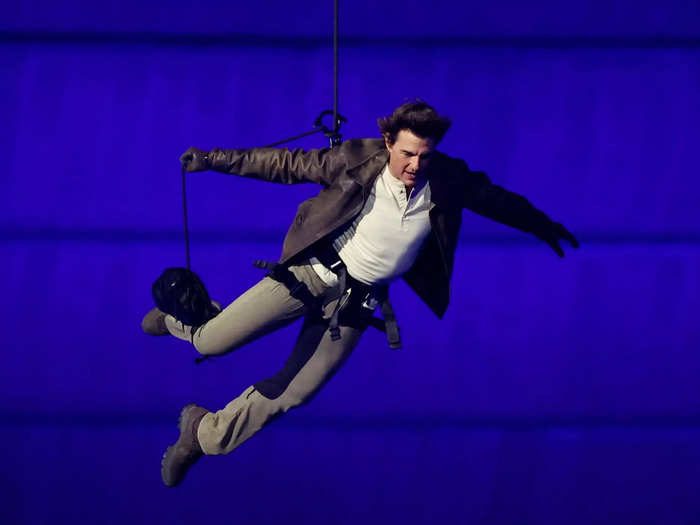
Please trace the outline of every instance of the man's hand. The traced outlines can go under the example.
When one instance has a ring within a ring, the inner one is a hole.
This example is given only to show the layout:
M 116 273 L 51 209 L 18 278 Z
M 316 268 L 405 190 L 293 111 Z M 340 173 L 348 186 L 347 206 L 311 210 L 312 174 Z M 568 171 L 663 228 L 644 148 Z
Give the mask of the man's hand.
M 197 148 L 191 147 L 184 152 L 180 157 L 180 161 L 186 171 L 191 172 L 205 171 L 210 168 L 211 164 L 208 156 L 208 152 L 203 151 Z
M 559 257 L 564 257 L 564 252 L 559 243 L 559 239 L 563 239 L 569 242 L 569 244 L 575 248 L 579 248 L 579 244 L 575 237 L 559 223 L 552 222 L 547 229 L 537 232 L 536 237 L 544 241 L 556 252 Z

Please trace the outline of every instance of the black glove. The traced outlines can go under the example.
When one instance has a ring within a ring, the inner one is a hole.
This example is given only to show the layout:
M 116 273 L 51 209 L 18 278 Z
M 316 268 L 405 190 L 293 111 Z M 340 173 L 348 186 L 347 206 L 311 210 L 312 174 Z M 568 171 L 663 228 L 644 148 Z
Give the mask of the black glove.
M 579 244 L 575 237 L 559 223 L 551 222 L 547 227 L 535 233 L 536 237 L 544 241 L 556 252 L 559 257 L 564 257 L 564 252 L 559 243 L 559 239 L 563 239 L 569 242 L 574 248 L 578 248 Z
M 210 169 L 211 165 L 208 153 L 197 148 L 191 147 L 184 152 L 180 157 L 180 161 L 186 171 L 193 172 L 204 171 Z

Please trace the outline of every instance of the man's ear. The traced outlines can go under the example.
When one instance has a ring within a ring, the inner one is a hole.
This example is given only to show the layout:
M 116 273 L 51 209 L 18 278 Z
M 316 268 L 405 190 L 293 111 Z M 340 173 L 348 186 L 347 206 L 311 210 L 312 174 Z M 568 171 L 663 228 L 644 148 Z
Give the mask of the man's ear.
M 383 136 L 384 140 L 387 150 L 391 151 L 391 147 L 392 145 L 390 141 L 390 137 L 388 133 L 384 133 Z

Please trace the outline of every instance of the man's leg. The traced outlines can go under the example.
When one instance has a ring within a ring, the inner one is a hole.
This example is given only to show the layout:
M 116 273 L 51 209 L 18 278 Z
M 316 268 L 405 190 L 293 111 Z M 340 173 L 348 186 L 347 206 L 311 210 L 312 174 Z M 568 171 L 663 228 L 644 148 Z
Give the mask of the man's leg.
M 333 342 L 328 331 L 317 332 L 318 326 L 306 321 L 294 351 L 281 371 L 274 377 L 249 387 L 239 396 L 230 402 L 222 410 L 205 414 L 198 426 L 197 437 L 202 450 L 207 455 L 225 454 L 230 452 L 266 425 L 269 421 L 293 408 L 309 401 L 343 364 L 359 341 L 364 329 L 340 326 L 341 339 Z M 310 349 L 308 345 L 318 332 L 320 341 Z M 306 330 L 311 335 L 309 340 L 303 341 Z
M 227 454 L 261 429 L 276 416 L 283 414 L 290 409 L 309 401 L 342 365 L 358 342 L 363 329 L 340 326 L 341 336 L 340 341 L 332 341 L 325 322 L 317 325 L 318 318 L 315 322 L 305 322 L 302 332 L 293 352 L 282 370 L 274 377 L 249 387 L 238 397 L 215 413 L 194 405 L 188 405 L 182 411 L 179 423 L 180 437 L 174 445 L 168 448 L 163 458 L 161 469 L 162 481 L 169 486 L 176 486 L 183 480 L 187 472 L 204 454 L 208 455 Z M 309 351 L 309 343 L 315 344 Z M 281 382 L 279 378 L 288 378 Z
M 203 454 L 227 453 L 260 429 L 274 416 L 309 400 L 313 395 L 332 375 L 344 361 L 358 342 L 363 329 L 345 327 L 341 328 L 342 340 L 332 342 L 326 328 L 326 322 L 313 311 L 307 317 L 294 350 L 281 371 L 273 377 L 259 384 L 265 396 L 253 386 L 219 412 L 211 413 L 195 405 L 189 405 L 183 409 L 179 424 L 180 436 L 177 442 L 166 450 L 162 463 L 161 472 L 164 483 L 169 486 L 176 486 L 181 482 L 188 470 Z M 228 351 L 288 323 L 309 310 L 302 302 L 291 297 L 286 287 L 266 277 L 216 317 L 195 332 L 193 341 L 200 352 L 213 354 Z M 322 296 L 327 300 L 337 298 L 338 289 L 326 287 L 309 264 L 289 268 L 299 281 L 305 284 L 313 295 Z M 183 334 L 189 334 L 189 327 L 184 327 Z M 204 443 L 219 443 L 211 446 Z
M 216 316 L 200 327 L 192 335 L 190 326 L 184 325 L 169 315 L 165 315 L 165 326 L 173 336 L 193 343 L 198 352 L 204 355 L 218 355 L 232 351 L 255 339 L 289 324 L 303 315 L 308 311 L 307 306 L 297 298 L 291 296 L 286 286 L 269 277 L 265 277 L 258 283 L 236 299 Z M 308 263 L 290 267 L 290 271 L 307 286 L 312 295 L 319 296 L 327 292 L 328 288 L 320 279 Z

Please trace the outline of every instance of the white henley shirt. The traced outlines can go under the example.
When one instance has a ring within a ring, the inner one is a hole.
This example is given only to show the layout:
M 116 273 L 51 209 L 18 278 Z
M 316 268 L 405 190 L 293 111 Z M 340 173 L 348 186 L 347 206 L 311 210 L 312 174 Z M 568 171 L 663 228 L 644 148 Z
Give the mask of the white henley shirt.
M 420 187 L 414 187 L 408 195 L 404 183 L 390 174 L 388 163 L 380 176 L 376 179 L 370 194 L 362 210 L 345 231 L 334 240 L 333 245 L 351 276 L 365 284 L 385 284 L 399 277 L 411 267 L 417 256 L 418 252 L 430 230 L 429 212 L 431 201 L 431 193 L 428 180 Z M 337 283 L 337 276 L 319 262 L 315 257 L 309 260 L 318 275 L 327 285 L 332 286 Z

